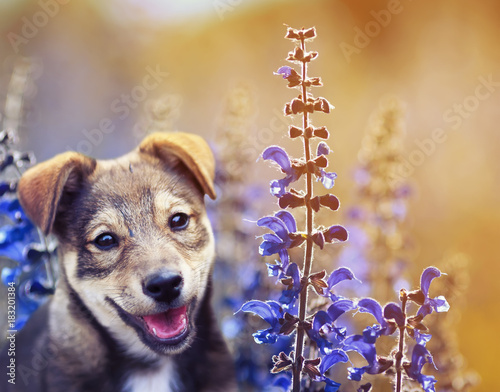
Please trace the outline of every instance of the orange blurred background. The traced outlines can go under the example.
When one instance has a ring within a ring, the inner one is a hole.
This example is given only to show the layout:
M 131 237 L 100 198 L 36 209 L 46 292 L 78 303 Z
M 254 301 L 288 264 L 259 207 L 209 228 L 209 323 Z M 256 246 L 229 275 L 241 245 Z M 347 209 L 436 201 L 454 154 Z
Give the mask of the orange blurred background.
M 500 351 L 500 338 L 496 335 L 499 323 L 500 269 L 497 235 L 500 227 L 500 131 L 500 3 L 495 0 L 472 2 L 452 0 L 431 1 L 327 0 L 304 1 L 280 0 L 192 0 L 180 2 L 125 0 L 86 1 L 52 0 L 5 0 L 0 3 L 0 94 L 3 100 L 15 55 L 33 57 L 35 85 L 28 93 L 26 120 L 20 136 L 22 149 L 34 151 L 39 161 L 71 148 L 101 158 L 113 157 L 129 151 L 146 132 L 141 122 L 150 101 L 162 97 L 171 104 L 168 128 L 199 133 L 215 144 L 221 138 L 220 125 L 226 96 L 238 86 L 245 86 L 252 92 L 252 131 L 248 136 L 248 149 L 257 157 L 268 144 L 289 145 L 283 134 L 272 130 L 280 127 L 282 107 L 295 93 L 286 89 L 283 81 L 272 73 L 282 66 L 292 43 L 283 39 L 286 24 L 296 28 L 315 26 L 319 35 L 309 47 L 321 53 L 310 69 L 311 76 L 321 76 L 325 87 L 316 91 L 337 107 L 332 114 L 319 120 L 331 130 L 332 164 L 338 174 L 336 193 L 347 207 L 356 187 L 352 174 L 370 115 L 386 93 L 396 96 L 406 105 L 405 159 L 410 163 L 405 174 L 418 191 L 410 203 L 409 222 L 418 247 L 413 276 L 418 277 L 423 266 L 437 263 L 446 253 L 461 252 L 470 257 L 470 284 L 458 329 L 461 350 L 470 367 L 480 373 L 482 381 L 475 391 L 497 391 L 495 356 Z M 249 179 L 265 177 L 264 186 L 274 173 L 264 174 L 262 161 L 244 169 Z M 114 130 L 95 131 L 109 118 Z

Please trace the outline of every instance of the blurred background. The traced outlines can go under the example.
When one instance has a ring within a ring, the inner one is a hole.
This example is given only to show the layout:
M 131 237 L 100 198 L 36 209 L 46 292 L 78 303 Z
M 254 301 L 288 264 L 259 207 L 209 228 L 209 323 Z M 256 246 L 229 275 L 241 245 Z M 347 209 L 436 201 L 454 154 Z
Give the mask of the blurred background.
M 332 135 L 330 164 L 338 175 L 335 191 L 346 211 L 357 203 L 356 168 L 360 167 L 360 151 L 373 114 L 386 95 L 397 97 L 401 105 L 402 136 L 398 142 L 403 160 L 397 175 L 412 186 L 405 219 L 406 233 L 412 236 L 412 256 L 408 269 L 414 286 L 424 266 L 438 265 L 449 257 L 462 257 L 466 290 L 460 300 L 459 315 L 453 325 L 466 366 L 480 373 L 481 381 L 474 391 L 497 390 L 495 356 L 500 348 L 499 327 L 500 268 L 497 238 L 500 222 L 500 133 L 497 128 L 500 121 L 500 2 L 491 0 L 474 3 L 452 0 L 431 1 L 291 0 L 191 0 L 187 1 L 139 0 L 71 1 L 67 0 L 0 0 L 0 107 L 3 107 L 12 69 L 20 55 L 31 58 L 32 80 L 25 96 L 25 117 L 19 132 L 19 149 L 33 151 L 39 162 L 69 149 L 100 158 L 113 158 L 130 150 L 151 130 L 179 130 L 203 135 L 223 158 L 229 152 L 239 155 L 231 170 L 244 190 L 246 184 L 267 194 L 267 183 L 277 175 L 261 161 L 255 162 L 266 146 L 279 143 L 293 154 L 297 146 L 285 137 L 289 120 L 281 115 L 284 103 L 296 95 L 274 71 L 287 63 L 283 60 L 293 44 L 283 39 L 287 25 L 297 28 L 316 26 L 318 36 L 308 48 L 319 51 L 319 58 L 310 65 L 310 76 L 322 76 L 324 87 L 313 92 L 328 99 L 336 107 L 332 115 L 315 117 L 315 123 L 327 126 Z M 252 210 L 243 218 L 254 219 L 277 208 L 272 196 L 264 195 L 258 212 Z M 231 139 L 232 126 L 244 134 L 237 142 Z M 334 218 L 349 229 L 348 218 L 338 214 Z

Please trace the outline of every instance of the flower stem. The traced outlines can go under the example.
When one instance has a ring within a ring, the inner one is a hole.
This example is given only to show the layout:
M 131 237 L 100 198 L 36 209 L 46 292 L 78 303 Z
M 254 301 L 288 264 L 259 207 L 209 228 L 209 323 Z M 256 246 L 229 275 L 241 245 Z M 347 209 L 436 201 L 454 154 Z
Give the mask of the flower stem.
M 402 303 L 401 308 L 403 313 L 404 321 L 403 325 L 398 327 L 400 332 L 399 338 L 399 342 L 398 351 L 396 355 L 396 365 L 395 363 L 396 371 L 396 392 L 402 392 L 402 362 L 404 355 L 404 341 L 405 335 L 406 321 L 407 313 L 406 315 L 407 294 L 405 290 L 401 290 L 401 301 Z
M 303 326 L 306 318 L 308 290 L 308 278 L 311 272 L 313 251 L 313 240 L 312 236 L 313 228 L 313 221 L 314 217 L 313 210 L 309 202 L 313 196 L 313 189 L 312 174 L 308 171 L 306 175 L 306 233 L 307 237 L 303 269 L 302 273 L 303 279 L 303 286 L 299 295 L 299 325 L 297 329 L 295 349 L 295 361 L 293 369 L 293 392 L 300 392 L 302 368 L 302 362 L 301 358 L 303 354 L 304 342 L 304 330 Z M 311 156 L 309 138 L 304 134 L 304 151 L 306 163 L 310 160 Z M 303 125 L 304 133 L 309 124 L 309 120 L 307 111 L 303 111 Z M 305 81 L 307 74 L 307 61 L 302 61 L 302 81 Z M 307 90 L 303 82 L 302 84 L 302 100 L 305 106 L 307 102 Z M 305 53 L 305 42 L 303 38 L 301 41 L 301 48 Z

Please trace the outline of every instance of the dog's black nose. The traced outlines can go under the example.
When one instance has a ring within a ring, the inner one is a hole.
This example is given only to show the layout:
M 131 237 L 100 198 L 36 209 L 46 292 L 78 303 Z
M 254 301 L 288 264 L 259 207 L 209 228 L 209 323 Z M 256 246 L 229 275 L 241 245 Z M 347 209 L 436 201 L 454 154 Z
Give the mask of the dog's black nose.
M 152 275 L 144 282 L 143 287 L 144 293 L 159 302 L 171 302 L 176 299 L 180 295 L 183 284 L 183 277 L 177 273 L 163 272 L 164 273 Z

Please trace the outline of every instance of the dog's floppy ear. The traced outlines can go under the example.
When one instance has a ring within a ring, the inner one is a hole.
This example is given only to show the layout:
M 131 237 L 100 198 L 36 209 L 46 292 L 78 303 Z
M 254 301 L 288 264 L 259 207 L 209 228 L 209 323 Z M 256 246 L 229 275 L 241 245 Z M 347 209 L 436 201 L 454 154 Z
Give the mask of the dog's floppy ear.
M 48 235 L 51 231 L 59 204 L 65 187 L 78 187 L 78 183 L 84 177 L 89 175 L 94 171 L 96 164 L 95 160 L 75 152 L 67 152 L 56 156 L 49 160 L 36 165 L 25 172 L 20 179 L 18 186 L 18 193 L 21 205 L 29 218 Z
M 211 150 L 203 138 L 197 135 L 178 132 L 180 133 L 155 133 L 150 135 L 143 140 L 139 147 L 140 152 L 155 156 L 163 161 L 170 162 L 173 155 L 181 160 L 194 176 L 205 193 L 214 200 L 216 197 L 214 186 L 215 168 L 215 161 Z

